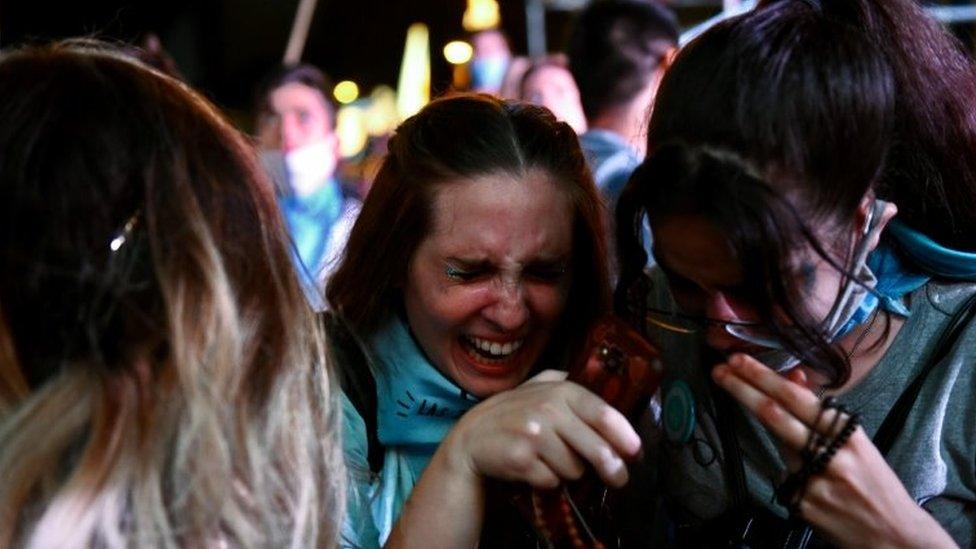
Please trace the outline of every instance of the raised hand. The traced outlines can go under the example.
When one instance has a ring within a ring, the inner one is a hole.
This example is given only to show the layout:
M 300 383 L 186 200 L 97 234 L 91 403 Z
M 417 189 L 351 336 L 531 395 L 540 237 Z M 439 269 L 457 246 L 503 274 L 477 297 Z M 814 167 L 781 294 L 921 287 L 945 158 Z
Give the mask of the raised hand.
M 955 543 L 936 521 L 912 499 L 896 474 L 861 428 L 857 427 L 826 463 L 823 471 L 810 477 L 805 486 L 800 486 L 793 503 L 794 511 L 838 545 L 844 546 L 955 547 Z M 840 435 L 849 418 L 837 409 L 822 409 L 822 403 L 809 389 L 776 373 L 748 355 L 737 354 L 711 371 L 713 379 L 756 417 L 781 442 L 781 450 L 791 471 L 795 473 L 811 455 L 803 456 L 803 450 L 810 448 L 811 435 L 828 442 Z

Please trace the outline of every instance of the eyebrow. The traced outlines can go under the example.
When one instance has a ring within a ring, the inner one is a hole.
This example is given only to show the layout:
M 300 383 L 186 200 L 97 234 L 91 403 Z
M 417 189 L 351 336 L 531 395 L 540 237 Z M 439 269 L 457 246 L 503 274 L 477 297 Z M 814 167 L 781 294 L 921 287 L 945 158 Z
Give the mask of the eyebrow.
M 463 269 L 470 269 L 489 268 L 494 266 L 493 262 L 486 258 L 462 258 L 454 256 L 449 256 L 445 258 L 445 262 L 453 264 Z M 554 267 L 561 266 L 568 263 L 572 254 L 564 254 L 553 258 L 542 257 L 524 264 L 527 266 L 540 267 Z

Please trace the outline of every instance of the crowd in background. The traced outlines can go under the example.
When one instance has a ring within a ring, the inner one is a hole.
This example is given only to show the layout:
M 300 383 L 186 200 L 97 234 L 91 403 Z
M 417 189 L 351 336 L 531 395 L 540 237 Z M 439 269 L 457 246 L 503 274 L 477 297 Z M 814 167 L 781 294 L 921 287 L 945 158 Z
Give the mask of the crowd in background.
M 622 546 L 974 546 L 976 540 L 976 354 L 976 71 L 949 35 L 911 0 L 769 0 L 710 29 L 680 50 L 675 14 L 651 0 L 601 0 L 579 13 L 566 51 L 535 58 L 515 56 L 500 28 L 471 35 L 470 90 L 452 90 L 398 125 L 368 182 L 344 180 L 329 76 L 308 63 L 272 68 L 255 91 L 253 135 L 245 136 L 184 81 L 156 38 L 126 49 L 86 39 L 0 53 L 0 519 L 0 547 L 153 546 L 533 547 L 550 535 L 492 489 L 498 481 L 551 489 L 591 471 L 624 502 L 596 532 L 567 530 L 568 540 L 596 547 L 610 537 Z M 661 386 L 642 415 L 628 417 L 565 376 L 596 324 L 614 312 L 659 350 L 666 369 Z

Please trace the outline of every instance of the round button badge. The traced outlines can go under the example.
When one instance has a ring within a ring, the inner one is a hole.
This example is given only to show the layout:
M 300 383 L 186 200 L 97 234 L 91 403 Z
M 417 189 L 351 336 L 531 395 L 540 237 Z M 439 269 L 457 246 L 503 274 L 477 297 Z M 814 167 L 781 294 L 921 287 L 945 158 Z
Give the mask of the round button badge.
M 695 421 L 695 406 L 693 394 L 687 383 L 681 380 L 676 380 L 669 386 L 664 395 L 663 404 L 663 424 L 666 436 L 670 441 L 680 444 L 688 443 L 694 431 Z

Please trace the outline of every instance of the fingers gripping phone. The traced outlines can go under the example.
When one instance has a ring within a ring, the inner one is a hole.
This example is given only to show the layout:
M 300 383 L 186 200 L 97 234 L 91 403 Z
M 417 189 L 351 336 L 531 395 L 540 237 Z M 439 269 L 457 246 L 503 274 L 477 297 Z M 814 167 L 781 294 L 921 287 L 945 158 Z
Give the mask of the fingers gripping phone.
M 568 379 L 592 391 L 633 421 L 647 408 L 650 399 L 659 387 L 664 373 L 659 352 L 635 329 L 619 317 L 611 315 L 603 318 L 591 330 L 584 351 L 570 369 Z M 532 524 L 539 536 L 552 547 L 578 547 L 599 548 L 616 546 L 613 522 L 614 492 L 603 484 L 592 468 L 588 470 L 580 480 L 566 483 L 557 488 L 548 490 L 536 489 L 519 491 L 515 502 Z

